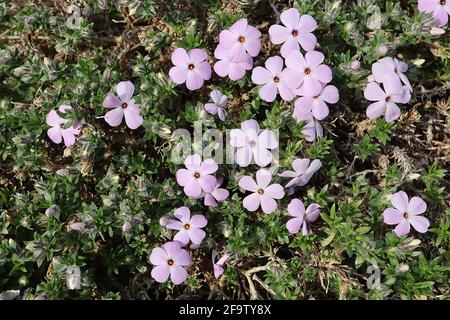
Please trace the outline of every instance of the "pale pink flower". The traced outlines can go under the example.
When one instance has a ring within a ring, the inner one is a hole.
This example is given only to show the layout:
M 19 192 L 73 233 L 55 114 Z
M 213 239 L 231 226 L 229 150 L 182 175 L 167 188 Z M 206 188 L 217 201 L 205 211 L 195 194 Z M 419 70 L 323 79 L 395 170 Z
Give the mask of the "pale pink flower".
M 299 72 L 288 69 L 283 69 L 284 65 L 282 57 L 274 56 L 267 59 L 265 63 L 265 68 L 259 66 L 253 69 L 251 78 L 254 83 L 262 86 L 259 90 L 260 97 L 265 101 L 270 102 L 274 101 L 278 92 L 282 99 L 290 102 L 295 96 L 294 90 L 299 87 L 303 79 Z
M 270 184 L 273 175 L 266 169 L 259 169 L 256 174 L 256 182 L 251 176 L 243 176 L 239 181 L 239 186 L 243 189 L 253 193 L 244 198 L 243 203 L 244 207 L 249 211 L 253 212 L 257 210 L 260 206 L 265 214 L 269 214 L 277 210 L 277 203 L 274 199 L 281 199 L 285 196 L 284 188 L 279 184 Z
M 221 121 L 225 121 L 226 113 L 225 108 L 228 100 L 227 96 L 222 94 L 223 93 L 217 90 L 213 90 L 210 94 L 210 96 L 213 101 L 213 103 L 208 103 L 204 105 L 205 110 L 209 113 L 213 115 L 217 114 L 219 118 Z
M 306 158 L 304 159 L 295 159 L 292 164 L 294 171 L 287 170 L 279 174 L 280 177 L 291 178 L 291 180 L 286 184 L 285 188 L 288 188 L 298 186 L 302 186 L 306 185 L 314 174 L 316 172 L 321 168 L 322 164 L 320 160 L 316 159 L 312 161 Z
M 391 199 L 391 202 L 394 208 L 387 208 L 383 213 L 385 223 L 391 225 L 397 225 L 394 231 L 398 237 L 406 235 L 410 232 L 410 225 L 412 225 L 414 229 L 420 233 L 424 233 L 428 231 L 430 224 L 429 220 L 422 216 L 421 215 L 426 211 L 427 207 L 426 203 L 419 197 L 412 197 L 409 201 L 408 196 L 405 192 L 401 191 L 394 194 Z
M 213 188 L 212 192 L 204 194 L 204 205 L 207 206 L 216 207 L 218 206 L 218 202 L 221 202 L 225 200 L 229 197 L 229 192 L 228 190 L 224 188 L 220 188 L 221 185 L 223 181 L 223 179 L 218 179 L 216 185 L 213 186 Z
M 215 250 L 213 250 L 212 253 L 212 258 L 214 275 L 217 280 L 224 272 L 224 268 L 223 267 L 226 262 L 231 256 L 230 254 L 226 253 L 216 262 L 215 262 L 217 255 L 218 257 L 218 252 Z
M 386 122 L 391 122 L 399 118 L 401 113 L 399 108 L 396 103 L 408 103 L 411 98 L 411 94 L 409 90 L 405 85 L 403 88 L 403 92 L 397 94 L 391 82 L 386 82 L 384 85 L 385 90 L 382 89 L 379 84 L 375 82 L 369 83 L 364 92 L 365 98 L 370 101 L 376 101 L 367 107 L 366 113 L 367 117 L 371 119 L 376 119 L 385 114 L 385 118 Z
M 298 95 L 302 96 L 295 101 L 295 105 L 294 114 L 300 114 L 307 111 L 312 113 L 315 119 L 322 120 L 326 118 L 329 114 L 329 109 L 327 103 L 334 104 L 338 102 L 339 98 L 339 94 L 338 90 L 335 86 L 322 84 L 322 88 L 321 92 L 317 95 L 313 95 L 309 92 L 304 92 L 302 85 L 297 92 Z
M 322 63 L 324 60 L 324 56 L 321 52 L 315 51 L 309 51 L 304 56 L 298 51 L 292 51 L 286 59 L 285 62 L 287 67 L 291 70 L 295 70 L 300 78 L 304 93 L 314 96 L 320 94 L 323 84 L 329 83 L 332 79 L 332 71 L 328 66 Z
M 52 127 L 47 130 L 48 137 L 55 143 L 58 144 L 64 140 L 65 147 L 70 147 L 74 145 L 75 141 L 75 136 L 79 134 L 81 130 L 81 124 L 78 122 L 67 128 L 65 126 L 68 120 L 61 118 L 55 110 L 51 110 L 46 117 L 46 123 Z M 72 109 L 72 107 L 68 105 L 61 105 L 58 110 L 62 113 L 65 113 L 66 110 Z
M 244 77 L 247 70 L 251 70 L 253 67 L 253 58 L 249 54 L 244 51 L 240 51 L 238 50 L 232 51 L 223 47 L 223 46 L 219 44 L 216 49 L 214 53 L 215 57 L 220 60 L 214 64 L 214 70 L 220 77 L 224 77 L 228 76 L 232 81 L 236 81 L 241 79 Z
M 219 35 L 220 45 L 226 49 L 230 51 L 232 56 L 238 51 L 243 52 L 243 51 L 247 52 L 250 56 L 255 57 L 259 54 L 261 47 L 261 43 L 260 39 L 261 35 L 261 32 L 253 26 L 249 25 L 247 19 L 241 19 L 236 22 L 227 30 L 223 30 Z
M 198 198 L 202 192 L 209 193 L 213 191 L 213 188 L 216 184 L 216 178 L 210 175 L 218 170 L 218 164 L 212 159 L 208 159 L 202 162 L 199 155 L 195 154 L 187 157 L 184 162 L 186 169 L 179 169 L 176 174 L 176 180 L 179 185 L 184 187 L 185 194 L 194 198 Z
M 311 111 L 306 108 L 295 109 L 295 111 L 293 114 L 293 118 L 298 122 L 303 121 L 305 122 L 303 127 L 302 132 L 305 138 L 308 142 L 312 142 L 316 139 L 323 136 L 323 129 L 319 121 L 315 119 Z
M 178 230 L 178 231 L 173 240 L 180 242 L 183 246 L 188 244 L 190 240 L 191 242 L 199 246 L 207 234 L 202 230 L 207 224 L 207 219 L 202 215 L 193 215 L 191 218 L 189 208 L 185 207 L 180 207 L 175 210 L 174 215 L 179 220 L 169 219 L 165 227 L 174 230 Z
M 124 81 L 117 84 L 116 89 L 117 97 L 110 92 L 107 95 L 103 103 L 104 108 L 113 109 L 105 114 L 105 120 L 110 126 L 115 127 L 120 125 L 124 117 L 126 125 L 131 129 L 135 129 L 142 125 L 143 119 L 140 113 L 140 106 L 136 104 L 134 99 L 132 98 L 134 93 L 134 86 L 132 82 L 128 81 Z
M 309 206 L 305 212 L 305 207 L 302 201 L 298 199 L 292 199 L 288 207 L 289 215 L 294 217 L 287 222 L 286 226 L 289 232 L 294 234 L 300 231 L 300 227 L 302 230 L 302 234 L 306 236 L 309 234 L 307 222 L 311 223 L 317 220 L 320 215 L 320 206 L 314 203 Z
M 269 130 L 264 130 L 260 132 L 260 127 L 256 120 L 248 120 L 241 123 L 241 129 L 233 129 L 230 133 L 230 145 L 237 149 L 235 153 L 235 161 L 242 167 L 246 167 L 251 163 L 253 159 L 258 166 L 263 167 L 267 166 L 272 160 L 272 153 L 268 150 L 276 149 L 278 146 L 278 142 L 274 133 Z
M 153 249 L 149 260 L 155 266 L 151 272 L 151 277 L 160 283 L 166 282 L 170 274 L 172 282 L 176 285 L 180 284 L 186 280 L 188 276 L 187 272 L 184 267 L 189 266 L 192 262 L 191 258 L 187 250 L 181 248 L 180 243 L 175 241 L 165 243 L 161 248 L 158 247 Z
M 286 58 L 292 51 L 299 51 L 299 43 L 305 51 L 313 51 L 317 43 L 317 39 L 312 32 L 317 28 L 317 23 L 312 16 L 306 14 L 301 16 L 296 8 L 291 8 L 281 12 L 280 19 L 284 26 L 280 25 L 272 25 L 269 29 L 270 41 L 275 44 L 283 44 L 281 48 L 281 55 Z
M 381 83 L 389 85 L 394 93 L 401 93 L 403 90 L 402 82 L 412 92 L 412 87 L 407 77 L 404 73 L 408 70 L 408 66 L 406 63 L 395 58 L 386 57 L 381 59 L 372 65 L 372 73 L 373 77 L 376 82 Z
M 207 57 L 207 52 L 202 49 L 192 49 L 187 52 L 182 48 L 178 48 L 172 53 L 171 60 L 174 65 L 169 71 L 170 80 L 177 84 L 181 84 L 186 82 L 186 86 L 190 91 L 196 90 L 202 87 L 205 80 L 209 80 L 211 77 L 211 65 L 206 61 Z

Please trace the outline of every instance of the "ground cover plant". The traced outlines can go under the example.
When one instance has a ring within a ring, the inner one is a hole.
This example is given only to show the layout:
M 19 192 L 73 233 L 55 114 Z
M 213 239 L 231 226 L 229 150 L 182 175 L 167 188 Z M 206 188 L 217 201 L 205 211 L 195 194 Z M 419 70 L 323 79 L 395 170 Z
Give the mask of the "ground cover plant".
M 450 47 L 448 23 L 450 1 L 313 0 L 309 1 L 247 0 L 163 1 L 153 0 L 0 0 L 0 298 L 5 299 L 446 299 L 450 297 L 450 230 L 449 159 Z

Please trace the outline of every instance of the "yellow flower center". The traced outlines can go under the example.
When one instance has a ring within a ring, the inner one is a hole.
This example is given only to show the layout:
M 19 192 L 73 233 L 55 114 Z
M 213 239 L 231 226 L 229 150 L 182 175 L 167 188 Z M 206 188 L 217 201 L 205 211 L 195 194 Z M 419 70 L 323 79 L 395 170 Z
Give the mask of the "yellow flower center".
M 257 194 L 263 195 L 264 193 L 264 189 L 260 188 L 260 190 L 259 188 L 257 192 L 259 193 Z
M 194 175 L 194 176 L 196 179 L 200 178 L 200 173 L 199 172 L 195 172 Z
M 238 39 L 238 40 L 240 43 L 244 43 L 245 41 L 245 37 L 244 36 L 240 36 Z
M 172 259 L 169 259 L 167 262 L 168 265 L 171 266 L 175 263 L 174 262 Z
M 187 230 L 191 229 L 190 228 L 190 224 L 185 224 L 184 228 Z

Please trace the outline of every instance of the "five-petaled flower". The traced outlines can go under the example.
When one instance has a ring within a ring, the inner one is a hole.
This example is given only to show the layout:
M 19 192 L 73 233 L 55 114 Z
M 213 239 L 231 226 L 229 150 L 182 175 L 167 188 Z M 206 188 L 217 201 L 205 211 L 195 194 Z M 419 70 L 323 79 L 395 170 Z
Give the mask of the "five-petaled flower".
M 210 96 L 213 101 L 213 103 L 206 103 L 204 106 L 205 110 L 209 113 L 215 115 L 216 113 L 221 121 L 225 121 L 226 112 L 225 109 L 228 100 L 227 96 L 222 94 L 223 93 L 217 90 L 213 90 L 210 94 Z
M 188 275 L 184 267 L 189 266 L 192 262 L 191 258 L 187 250 L 181 248 L 180 242 L 174 241 L 163 244 L 162 248 L 158 247 L 153 249 L 149 260 L 155 266 L 151 272 L 151 277 L 160 283 L 166 282 L 170 274 L 172 282 L 176 285 L 180 284 L 185 281 Z
M 329 109 L 327 103 L 333 104 L 338 102 L 339 98 L 339 94 L 338 90 L 335 86 L 331 85 L 326 85 L 328 86 L 322 84 L 322 88 L 320 93 L 318 95 L 314 95 L 309 92 L 304 92 L 302 85 L 297 92 L 298 95 L 302 96 L 295 101 L 295 105 L 294 114 L 301 114 L 305 112 L 312 112 L 314 118 L 318 120 L 322 120 L 326 118 L 329 114 Z
M 317 23 L 312 16 L 306 14 L 301 16 L 296 8 L 291 8 L 281 12 L 280 19 L 284 26 L 278 25 L 272 25 L 269 29 L 270 41 L 275 44 L 283 44 L 281 48 L 281 55 L 286 58 L 292 51 L 299 51 L 299 43 L 305 51 L 313 51 L 317 43 L 317 39 L 312 32 L 317 28 Z
M 104 108 L 112 109 L 105 114 L 105 120 L 110 126 L 115 127 L 120 125 L 124 117 L 126 125 L 131 129 L 135 129 L 142 125 L 143 119 L 140 113 L 140 107 L 132 97 L 134 93 L 134 85 L 129 81 L 122 81 L 117 84 L 116 89 L 117 97 L 110 92 L 107 95 L 103 103 Z
M 220 188 L 221 185 L 223 181 L 224 180 L 220 178 L 219 180 L 218 178 L 216 183 L 213 187 L 213 189 L 210 193 L 206 193 L 204 196 L 204 205 L 207 206 L 216 207 L 218 206 L 218 202 L 221 202 L 227 199 L 229 195 L 229 191 L 228 190 L 224 188 Z
M 392 122 L 400 117 L 400 110 L 396 103 L 408 103 L 411 98 L 411 94 L 408 88 L 404 85 L 401 93 L 396 93 L 396 90 L 391 82 L 384 83 L 384 91 L 377 82 L 370 82 L 367 86 L 364 92 L 364 96 L 368 101 L 376 101 L 367 107 L 366 114 L 370 119 L 376 119 L 385 114 L 385 120 L 388 122 Z
M 253 67 L 253 58 L 249 54 L 244 51 L 240 51 L 238 50 L 232 51 L 223 47 L 220 43 L 214 51 L 214 55 L 218 60 L 214 65 L 214 70 L 220 77 L 224 77 L 228 76 L 232 81 L 236 81 L 241 79 L 244 77 L 247 70 L 251 70 Z
M 295 70 L 299 77 L 303 88 L 303 93 L 314 96 L 318 95 L 322 92 L 323 84 L 329 83 L 332 79 L 332 72 L 329 66 L 321 63 L 324 61 L 324 57 L 323 53 L 316 51 L 309 51 L 304 56 L 298 51 L 292 51 L 286 59 L 285 62 L 287 67 L 291 70 Z
M 283 100 L 290 101 L 295 97 L 294 91 L 299 87 L 302 81 L 302 77 L 299 73 L 287 68 L 283 69 L 284 65 L 282 57 L 274 56 L 267 59 L 265 63 L 265 68 L 259 66 L 253 69 L 251 78 L 254 83 L 258 85 L 262 85 L 259 90 L 259 94 L 262 99 L 267 102 L 271 102 L 275 100 L 278 92 Z
M 279 184 L 270 184 L 273 175 L 266 169 L 259 169 L 256 173 L 256 182 L 251 176 L 243 176 L 239 181 L 239 186 L 243 189 L 253 193 L 244 198 L 243 203 L 244 207 L 249 211 L 253 212 L 257 210 L 260 206 L 265 214 L 269 214 L 277 210 L 277 203 L 274 199 L 281 199 L 285 196 L 284 188 Z
M 187 52 L 182 48 L 178 48 L 172 53 L 171 60 L 174 65 L 169 71 L 170 78 L 174 83 L 179 84 L 186 82 L 186 86 L 190 91 L 196 90 L 202 87 L 205 80 L 209 80 L 211 77 L 211 66 L 206 60 L 208 55 L 206 51 L 202 49 L 192 49 Z
M 259 126 L 256 120 L 248 120 L 241 123 L 241 129 L 233 129 L 230 133 L 230 144 L 237 149 L 235 153 L 235 161 L 242 167 L 247 167 L 254 158 L 256 164 L 261 167 L 267 166 L 272 160 L 272 154 L 269 150 L 278 148 L 278 142 L 274 133 L 269 130 L 264 130 L 260 132 Z
M 173 240 L 180 242 L 183 246 L 188 244 L 190 240 L 191 242 L 199 246 L 207 234 L 202 230 L 207 224 L 207 219 L 202 215 L 198 214 L 191 217 L 189 208 L 182 206 L 184 207 L 177 208 L 174 213 L 175 217 L 179 220 L 170 219 L 167 221 L 166 228 L 174 230 L 178 230 Z
M 313 223 L 319 217 L 320 213 L 320 206 L 314 203 L 308 206 L 308 207 L 305 211 L 305 207 L 302 201 L 298 199 L 292 199 L 288 206 L 288 212 L 290 216 L 294 217 L 287 222 L 286 226 L 289 232 L 293 234 L 299 232 L 300 228 L 302 229 L 302 234 L 307 236 L 308 232 L 307 222 Z
M 306 158 L 304 159 L 295 159 L 292 164 L 294 171 L 287 170 L 279 174 L 280 177 L 291 178 L 291 180 L 286 184 L 285 188 L 288 188 L 298 186 L 302 186 L 306 185 L 314 174 L 316 172 L 321 168 L 322 164 L 320 160 L 316 159 L 312 161 Z
M 247 19 L 241 19 L 236 22 L 227 30 L 223 30 L 219 35 L 220 45 L 226 49 L 230 51 L 232 56 L 237 52 L 247 52 L 250 56 L 255 57 L 259 54 L 261 47 L 261 43 L 260 39 L 261 35 L 261 32 L 253 26 L 249 25 Z
M 412 87 L 407 77 L 404 73 L 408 70 L 408 65 L 404 62 L 395 58 L 387 57 L 382 59 L 381 59 L 372 65 L 372 75 L 375 81 L 379 83 L 388 84 L 392 88 L 393 92 L 398 93 L 403 93 L 403 87 L 402 82 L 412 92 Z
M 450 14 L 450 0 L 418 0 L 418 11 L 423 12 L 432 13 L 433 18 L 437 21 L 437 27 L 441 27 L 445 26 L 448 22 L 448 17 Z
M 401 191 L 394 194 L 391 199 L 391 202 L 394 208 L 386 208 L 383 213 L 385 223 L 391 225 L 397 225 L 394 231 L 398 237 L 406 235 L 410 232 L 410 225 L 412 225 L 414 229 L 420 233 L 424 233 L 428 231 L 430 224 L 429 220 L 421 215 L 426 211 L 427 207 L 426 203 L 419 197 L 415 196 L 409 200 L 408 196 L 405 192 Z
M 195 154 L 187 157 L 184 162 L 186 169 L 179 169 L 176 174 L 176 180 L 179 185 L 184 187 L 185 194 L 194 198 L 198 198 L 202 192 L 209 193 L 213 191 L 213 189 L 217 182 L 215 177 L 210 175 L 218 170 L 218 164 L 212 159 L 208 159 L 202 162 L 199 155 Z
M 51 110 L 46 117 L 46 123 L 52 127 L 47 130 L 48 137 L 55 143 L 58 144 L 64 140 L 65 147 L 71 147 L 75 142 L 75 136 L 79 134 L 81 129 L 81 124 L 78 122 L 67 128 L 65 128 L 68 120 L 61 118 L 55 110 Z M 71 109 L 72 107 L 68 105 L 61 105 L 59 108 L 59 112 L 63 113 L 67 110 Z

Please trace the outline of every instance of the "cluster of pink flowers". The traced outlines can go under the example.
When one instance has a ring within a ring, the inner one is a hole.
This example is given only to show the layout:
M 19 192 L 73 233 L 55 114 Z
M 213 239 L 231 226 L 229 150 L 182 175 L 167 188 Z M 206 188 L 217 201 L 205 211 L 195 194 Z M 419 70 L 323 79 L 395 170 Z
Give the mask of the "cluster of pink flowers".
M 448 17 L 450 14 L 450 0 L 418 0 L 418 10 L 421 12 L 431 13 L 433 18 L 435 19 L 438 27 L 444 27 L 448 22 Z
M 388 57 L 381 59 L 372 65 L 372 77 L 374 81 L 369 82 L 369 83 L 364 91 L 364 95 L 366 99 L 374 102 L 366 109 L 366 114 L 370 119 L 374 119 L 378 118 L 384 114 L 386 122 L 391 122 L 399 118 L 401 113 L 397 103 L 405 104 L 409 102 L 411 98 L 412 87 L 408 79 L 404 73 L 408 70 L 407 64 L 394 58 Z
M 244 77 L 247 70 L 253 69 L 253 58 L 259 54 L 261 47 L 261 43 L 260 39 L 261 35 L 260 31 L 254 27 L 249 25 L 246 19 L 240 19 L 227 30 L 223 30 L 220 34 L 220 41 L 214 52 L 214 56 L 219 60 L 214 65 L 214 71 L 221 77 L 229 77 L 231 80 L 236 81 Z M 169 70 L 169 76 L 172 81 L 177 84 L 186 83 L 186 87 L 191 91 L 196 90 L 202 87 L 204 82 L 211 78 L 211 66 L 207 60 L 208 55 L 206 51 L 202 49 L 192 49 L 187 52 L 182 48 L 177 48 L 172 54 L 171 59 L 174 66 Z
M 140 107 L 133 98 L 134 90 L 134 85 L 129 81 L 122 81 L 117 84 L 116 89 L 117 96 L 109 92 L 105 98 L 103 104 L 104 108 L 112 109 L 105 114 L 105 120 L 110 126 L 115 127 L 119 126 L 125 117 L 125 124 L 131 129 L 136 129 L 142 125 L 143 119 L 140 114 L 141 110 Z M 60 116 L 55 110 L 51 110 L 46 117 L 46 123 L 52 127 L 47 130 L 47 135 L 54 143 L 59 144 L 63 139 L 66 147 L 70 147 L 74 145 L 76 139 L 75 138 L 80 132 L 82 127 L 80 123 L 76 122 L 68 128 L 66 125 L 68 121 Z M 58 108 L 59 112 L 63 114 L 68 110 L 72 109 L 71 106 L 63 104 Z
M 262 100 L 269 102 L 275 101 L 278 93 L 284 101 L 292 101 L 295 97 L 300 96 L 296 101 L 293 116 L 296 121 L 305 121 L 303 132 L 307 141 L 313 141 L 318 137 L 323 135 L 323 130 L 319 121 L 323 120 L 329 115 L 329 109 L 327 103 L 337 103 L 339 99 L 339 94 L 336 87 L 328 84 L 332 79 L 331 69 L 323 63 L 325 57 L 321 52 L 313 51 L 318 41 L 312 32 L 317 28 L 317 22 L 309 15 L 301 15 L 296 8 L 290 8 L 281 13 L 280 18 L 283 25 L 272 25 L 269 29 L 270 40 L 275 44 L 281 44 L 281 56 L 275 56 L 268 58 L 265 63 L 265 68 L 261 67 L 254 68 L 252 74 L 252 80 L 255 84 L 260 85 L 259 94 Z M 300 47 L 306 51 L 305 55 L 301 54 Z

